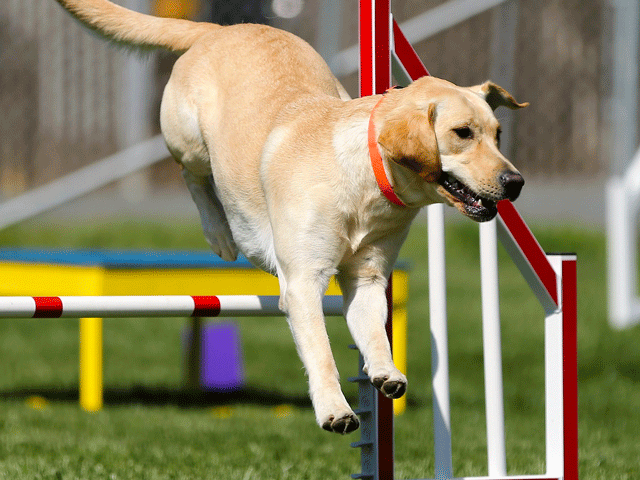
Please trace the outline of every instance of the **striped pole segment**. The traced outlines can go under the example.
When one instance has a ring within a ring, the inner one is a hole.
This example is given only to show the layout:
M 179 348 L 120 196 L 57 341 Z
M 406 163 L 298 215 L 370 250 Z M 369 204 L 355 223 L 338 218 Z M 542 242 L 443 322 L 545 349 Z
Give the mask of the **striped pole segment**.
M 546 312 L 552 312 L 558 309 L 557 275 L 547 258 L 545 253 L 528 227 L 513 205 L 509 200 L 504 200 L 497 203 L 499 215 L 498 235 L 503 245 L 544 308 Z
M 391 85 L 390 12 L 390 0 L 360 0 L 360 19 L 359 25 L 360 53 L 360 97 L 384 93 Z
M 359 20 L 360 68 L 360 97 L 384 93 L 391 85 L 391 13 L 390 0 L 360 0 Z M 361 461 L 363 465 L 363 472 L 368 471 L 372 466 L 373 478 L 363 473 L 355 476 L 359 478 L 372 478 L 376 480 L 392 480 L 394 476 L 394 435 L 393 402 L 385 397 L 380 392 L 374 391 L 376 407 L 372 420 L 372 427 L 375 431 L 375 444 L 373 459 L 364 449 L 361 453 Z M 392 308 L 391 295 L 392 289 L 390 280 L 387 292 L 388 307 L 387 334 L 392 346 Z M 366 387 L 360 384 L 360 388 L 373 389 L 370 384 L 366 382 Z M 373 463 L 365 468 L 364 463 Z M 361 428 L 366 429 L 364 421 Z
M 393 38 L 393 54 L 397 55 L 400 62 L 412 80 L 416 80 L 421 77 L 430 75 L 427 69 L 406 37 L 395 20 L 394 19 L 392 24 Z
M 579 480 L 578 415 L 578 364 L 577 341 L 577 257 L 573 255 L 562 255 L 562 297 L 563 319 L 563 392 L 564 464 L 564 480 Z
M 172 295 L 170 296 L 73 296 L 51 297 L 0 297 L 0 317 L 8 318 L 55 318 L 116 317 L 171 317 L 262 316 L 279 316 L 283 314 L 278 307 L 279 296 L 236 295 L 216 296 L 202 296 Z M 326 316 L 342 316 L 342 298 L 338 296 L 328 296 L 323 299 L 323 308 Z

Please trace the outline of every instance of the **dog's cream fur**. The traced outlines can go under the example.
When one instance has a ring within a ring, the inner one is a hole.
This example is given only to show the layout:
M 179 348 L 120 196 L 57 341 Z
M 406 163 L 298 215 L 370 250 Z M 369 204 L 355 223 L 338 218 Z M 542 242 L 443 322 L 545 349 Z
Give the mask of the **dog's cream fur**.
M 287 315 L 299 353 L 308 374 L 311 397 L 319 426 L 342 434 L 358 428 L 358 420 L 343 396 L 324 324 L 321 301 L 331 276 L 336 275 L 344 296 L 345 316 L 352 335 L 365 360 L 365 368 L 375 386 L 389 397 L 400 397 L 406 389 L 406 377 L 394 366 L 384 328 L 387 310 L 385 290 L 392 267 L 414 217 L 422 206 L 436 202 L 452 203 L 463 213 L 482 221 L 495 215 L 493 202 L 518 195 L 522 182 L 516 170 L 499 152 L 496 138 L 499 126 L 492 112 L 497 106 L 522 107 L 504 90 L 490 82 L 467 89 L 428 76 L 403 89 L 389 92 L 374 114 L 375 130 L 387 173 L 397 194 L 408 207 L 393 206 L 381 193 L 374 177 L 367 147 L 367 123 L 379 96 L 351 100 L 319 55 L 304 41 L 289 33 L 266 26 L 246 24 L 223 27 L 217 25 L 151 17 L 127 10 L 104 0 L 56 0 L 82 23 L 110 40 L 131 47 L 162 48 L 181 53 L 164 92 L 161 110 L 161 128 L 171 153 L 184 168 L 183 175 L 200 213 L 205 236 L 213 250 L 225 260 L 235 260 L 239 251 L 258 266 L 279 276 L 281 307 Z M 439 179 L 447 175 L 482 197 L 489 210 L 477 205 L 484 216 L 475 213 Z

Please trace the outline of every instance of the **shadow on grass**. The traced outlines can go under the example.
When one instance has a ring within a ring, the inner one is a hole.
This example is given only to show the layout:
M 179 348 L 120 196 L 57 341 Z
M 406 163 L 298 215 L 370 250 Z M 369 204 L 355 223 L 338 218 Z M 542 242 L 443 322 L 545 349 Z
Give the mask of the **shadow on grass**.
M 275 406 L 285 404 L 303 408 L 313 408 L 310 399 L 307 395 L 298 395 L 267 391 L 250 387 L 246 387 L 231 391 L 203 391 L 163 387 L 133 386 L 128 388 L 106 388 L 103 393 L 103 402 L 105 406 L 131 405 L 174 406 L 181 408 L 199 408 L 211 406 L 238 404 L 269 406 Z M 31 397 L 42 397 L 49 401 L 79 403 L 79 390 L 74 388 L 32 387 L 28 388 L 0 391 L 0 400 L 10 400 L 15 401 L 26 400 Z M 406 404 L 411 407 L 423 407 L 425 402 L 415 398 L 409 397 Z M 347 401 L 352 405 L 358 405 L 357 397 L 347 395 Z
M 176 406 L 182 408 L 195 408 L 220 405 L 235 404 L 249 404 L 270 406 L 274 405 L 287 404 L 299 407 L 311 407 L 311 402 L 308 396 L 283 394 L 247 387 L 231 391 L 203 391 L 162 387 L 135 386 L 127 388 L 105 388 L 103 398 L 105 406 L 136 404 L 163 406 Z M 0 400 L 25 400 L 30 397 L 37 396 L 42 397 L 50 401 L 77 403 L 79 399 L 79 392 L 77 388 L 66 388 L 34 387 L 29 388 L 0 391 Z

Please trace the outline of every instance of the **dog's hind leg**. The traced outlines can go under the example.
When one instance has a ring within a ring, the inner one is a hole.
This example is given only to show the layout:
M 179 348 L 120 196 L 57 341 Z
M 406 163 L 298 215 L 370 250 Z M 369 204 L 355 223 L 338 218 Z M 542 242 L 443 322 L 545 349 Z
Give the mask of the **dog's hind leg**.
M 238 249 L 235 243 L 222 205 L 215 192 L 212 175 L 206 176 L 197 176 L 185 168 L 183 174 L 186 184 L 198 209 L 205 238 L 209 244 L 212 250 L 224 260 L 229 261 L 233 261 L 237 259 L 238 253 Z

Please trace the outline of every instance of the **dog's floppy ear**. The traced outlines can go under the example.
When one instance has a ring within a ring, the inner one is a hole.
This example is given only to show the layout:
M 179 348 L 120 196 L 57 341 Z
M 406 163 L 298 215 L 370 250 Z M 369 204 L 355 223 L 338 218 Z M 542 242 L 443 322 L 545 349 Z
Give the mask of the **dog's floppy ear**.
M 472 91 L 479 95 L 488 103 L 492 110 L 496 110 L 499 106 L 504 106 L 514 110 L 526 107 L 530 104 L 527 102 L 523 103 L 519 103 L 514 99 L 512 95 L 503 88 L 490 81 L 488 81 L 483 84 L 472 87 L 470 87 Z
M 392 112 L 385 120 L 378 138 L 378 143 L 384 151 L 388 159 L 414 172 L 427 182 L 435 182 L 440 176 L 442 171 L 439 150 L 434 126 L 436 113 L 435 105 L 431 104 L 426 114 L 415 107 L 405 107 Z

